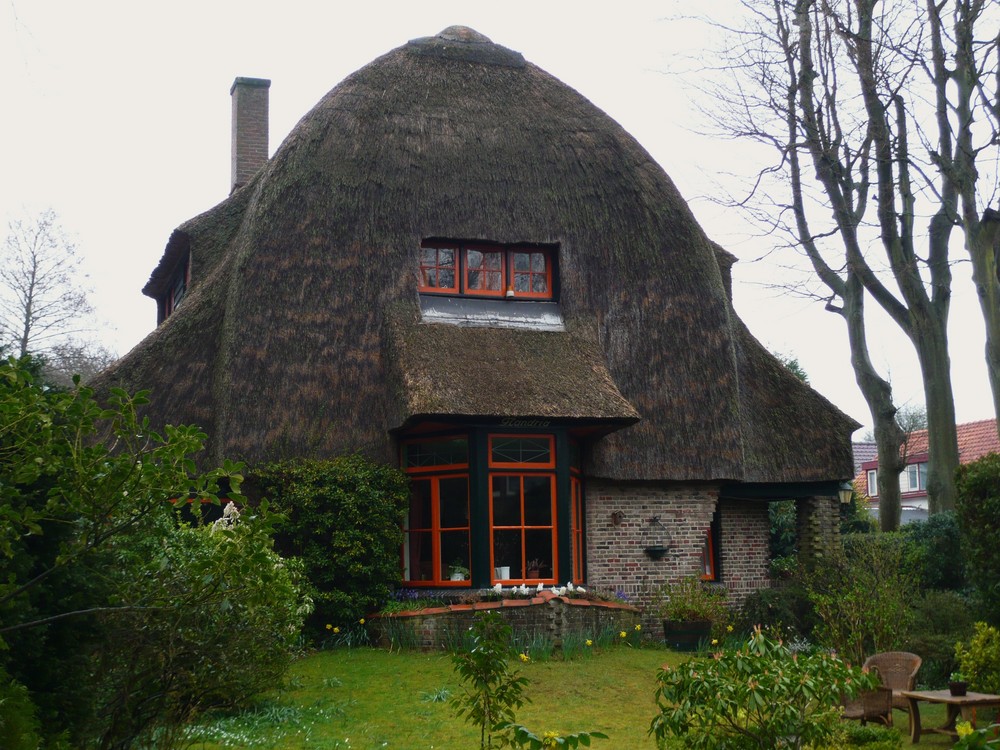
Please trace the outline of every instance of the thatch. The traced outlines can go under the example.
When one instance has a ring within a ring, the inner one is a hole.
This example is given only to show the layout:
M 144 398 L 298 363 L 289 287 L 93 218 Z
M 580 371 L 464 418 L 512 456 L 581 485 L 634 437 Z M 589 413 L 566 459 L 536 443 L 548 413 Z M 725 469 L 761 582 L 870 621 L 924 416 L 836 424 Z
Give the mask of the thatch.
M 624 129 L 579 94 L 509 50 L 462 31 L 404 45 L 348 77 L 303 118 L 254 181 L 211 211 L 181 227 L 147 289 L 155 294 L 177 253 L 192 252 L 192 284 L 185 302 L 164 324 L 104 376 L 103 382 L 154 390 L 153 420 L 200 423 L 211 434 L 211 456 L 255 460 L 295 455 L 331 455 L 356 449 L 387 460 L 394 456 L 389 432 L 423 414 L 440 418 L 513 415 L 639 422 L 597 442 L 590 455 L 593 474 L 614 478 L 779 481 L 846 478 L 851 474 L 849 437 L 855 423 L 793 378 L 745 331 L 733 312 L 717 254 L 668 176 Z M 420 242 L 428 237 L 559 244 L 560 304 L 567 331 L 560 333 L 420 324 L 415 272 Z

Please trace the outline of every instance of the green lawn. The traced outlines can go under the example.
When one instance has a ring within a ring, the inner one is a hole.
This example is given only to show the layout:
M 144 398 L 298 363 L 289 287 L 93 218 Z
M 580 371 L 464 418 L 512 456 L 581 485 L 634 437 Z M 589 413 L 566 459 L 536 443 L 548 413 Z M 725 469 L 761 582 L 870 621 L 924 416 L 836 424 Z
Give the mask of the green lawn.
M 455 717 L 445 696 L 458 688 L 448 655 L 360 648 L 325 651 L 299 660 L 293 667 L 285 687 L 264 703 L 255 715 L 243 715 L 211 724 L 217 741 L 198 741 L 193 747 L 206 750 L 226 748 L 274 748 L 281 750 L 367 750 L 376 748 L 468 750 L 478 747 L 478 732 Z M 540 734 L 548 729 L 568 732 L 600 730 L 611 739 L 593 741 L 596 750 L 624 750 L 634 748 L 656 748 L 645 732 L 655 711 L 653 696 L 656 670 L 663 662 L 678 663 L 686 656 L 655 648 L 612 647 L 591 656 L 570 661 L 552 660 L 521 665 L 521 673 L 531 680 L 525 693 L 533 700 L 518 713 L 518 721 Z M 937 706 L 922 710 L 923 726 L 937 726 L 943 721 L 943 707 Z M 925 735 L 917 747 L 951 747 L 951 742 L 942 735 Z M 906 714 L 895 712 L 897 724 L 906 733 Z M 911 747 L 907 736 L 903 747 Z

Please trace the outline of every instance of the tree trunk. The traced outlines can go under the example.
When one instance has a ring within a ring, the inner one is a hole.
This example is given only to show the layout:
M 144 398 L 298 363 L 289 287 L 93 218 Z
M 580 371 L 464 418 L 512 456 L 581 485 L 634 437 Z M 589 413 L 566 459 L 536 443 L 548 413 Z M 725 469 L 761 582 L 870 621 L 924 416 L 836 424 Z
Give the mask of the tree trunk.
M 984 213 L 977 232 L 966 232 L 967 248 L 971 259 L 974 281 L 985 325 L 986 339 L 985 356 L 998 430 L 1000 430 L 1000 279 L 998 265 L 998 255 L 1000 251 L 1000 213 L 989 208 Z
M 931 320 L 928 324 L 917 329 L 912 340 L 917 351 L 923 381 L 927 414 L 928 451 L 927 488 L 930 515 L 955 508 L 955 473 L 959 465 L 956 422 L 947 341 L 943 321 Z
M 868 353 L 864 320 L 864 288 L 857 276 L 850 274 L 844 286 L 844 308 L 842 313 L 847 324 L 853 367 L 858 385 L 872 415 L 879 464 L 877 474 L 879 513 L 879 523 L 881 531 L 894 531 L 899 528 L 901 512 L 900 473 L 904 467 L 901 448 L 906 436 L 896 420 L 897 409 L 893 402 L 891 384 L 880 376 L 873 366 Z

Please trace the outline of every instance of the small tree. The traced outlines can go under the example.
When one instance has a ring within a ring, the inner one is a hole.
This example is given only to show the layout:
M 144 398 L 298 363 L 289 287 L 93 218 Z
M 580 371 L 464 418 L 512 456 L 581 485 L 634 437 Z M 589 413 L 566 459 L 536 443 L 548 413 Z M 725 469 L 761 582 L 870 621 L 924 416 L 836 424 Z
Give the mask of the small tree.
M 471 631 L 469 642 L 452 656 L 453 666 L 461 681 L 462 693 L 453 698 L 456 714 L 480 728 L 480 750 L 488 750 L 512 746 L 513 742 L 515 711 L 524 704 L 523 690 L 528 681 L 509 662 L 513 652 L 511 645 L 511 629 L 498 613 L 488 611 L 476 615 Z
M 1000 454 L 992 454 L 960 467 L 957 473 L 958 500 L 957 505 L 957 517 L 966 558 L 968 576 L 976 590 L 981 601 L 984 616 L 990 624 L 1000 626 L 1000 556 L 996 552 L 997 540 L 1000 536 Z

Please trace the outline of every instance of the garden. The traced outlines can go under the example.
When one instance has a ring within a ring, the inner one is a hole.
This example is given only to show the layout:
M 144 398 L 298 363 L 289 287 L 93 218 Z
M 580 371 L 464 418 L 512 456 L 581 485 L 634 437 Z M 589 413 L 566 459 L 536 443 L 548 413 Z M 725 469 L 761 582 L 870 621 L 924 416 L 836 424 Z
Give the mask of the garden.
M 960 469 L 958 510 L 879 534 L 852 502 L 842 518 L 841 550 L 809 568 L 798 563 L 789 505 L 775 502 L 771 514 L 774 587 L 754 593 L 737 609 L 727 608 L 719 591 L 694 578 L 675 581 L 656 592 L 657 620 L 708 620 L 709 627 L 689 652 L 646 625 L 612 593 L 562 586 L 476 592 L 460 606 L 397 588 L 399 528 L 408 497 L 405 476 L 357 456 L 247 467 L 230 463 L 204 473 L 193 462 L 205 436 L 194 427 L 172 427 L 158 434 L 140 416 L 146 395 L 116 391 L 110 404 L 98 405 L 87 388 L 44 388 L 31 362 L 10 360 L 0 366 L 0 742 L 5 750 L 229 748 L 655 748 L 898 748 L 910 745 L 905 711 L 890 710 L 894 726 L 845 720 L 842 706 L 878 689 L 880 675 L 861 666 L 872 653 L 906 651 L 922 657 L 914 687 L 939 690 L 961 677 L 971 692 L 1000 694 L 1000 559 L 992 552 L 1000 523 L 1000 456 L 990 456 Z M 1000 747 L 986 710 L 980 710 L 979 730 L 959 722 L 956 736 L 925 735 L 921 746 Z M 403 612 L 455 612 L 451 624 L 417 634 L 407 629 Z M 559 630 L 524 615 L 532 606 L 547 611 L 561 603 L 580 616 Z M 943 705 L 921 706 L 924 727 L 943 724 Z M 245 483 L 263 501 L 248 504 L 241 493 Z

